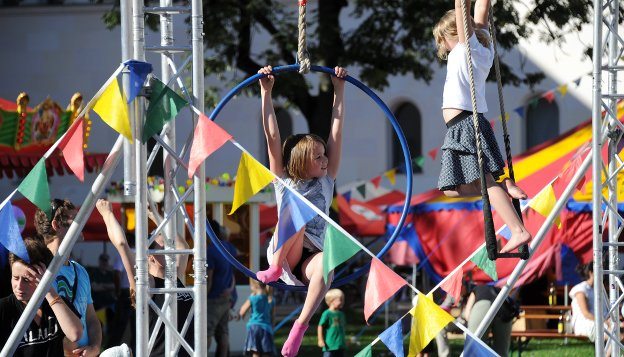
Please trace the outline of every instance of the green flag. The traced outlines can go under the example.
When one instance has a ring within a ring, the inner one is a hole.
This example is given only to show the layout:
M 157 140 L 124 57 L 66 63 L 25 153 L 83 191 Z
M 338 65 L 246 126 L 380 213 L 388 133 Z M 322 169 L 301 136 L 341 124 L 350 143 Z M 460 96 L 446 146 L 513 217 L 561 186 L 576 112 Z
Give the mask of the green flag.
M 50 198 L 49 188 L 47 178 L 47 174 L 45 164 L 45 158 L 42 158 L 34 167 L 18 187 L 19 192 L 48 215 L 51 213 Z
M 329 273 L 336 268 L 336 267 L 349 259 L 358 252 L 361 248 L 341 232 L 331 225 L 329 225 L 327 229 L 323 254 L 323 275 L 326 283 L 328 278 Z
M 422 156 L 419 156 L 415 158 L 413 162 L 418 166 L 418 167 L 423 168 L 425 160 L 426 159 Z
M 153 79 L 151 83 L 152 91 L 149 100 L 150 104 L 147 110 L 142 139 L 144 143 L 155 134 L 159 134 L 166 123 L 174 119 L 182 108 L 188 104 L 185 100 L 158 79 Z
M 493 279 L 494 282 L 498 280 L 496 268 L 496 265 L 494 261 L 489 260 L 485 246 L 483 246 L 471 259 L 472 263 L 473 262 L 489 276 Z
M 366 185 L 365 183 L 361 185 L 357 187 L 356 186 L 357 191 L 361 194 L 362 198 L 366 198 Z
M 368 344 L 370 345 L 367 346 L 357 354 L 356 353 L 355 357 L 372 357 L 372 345 Z

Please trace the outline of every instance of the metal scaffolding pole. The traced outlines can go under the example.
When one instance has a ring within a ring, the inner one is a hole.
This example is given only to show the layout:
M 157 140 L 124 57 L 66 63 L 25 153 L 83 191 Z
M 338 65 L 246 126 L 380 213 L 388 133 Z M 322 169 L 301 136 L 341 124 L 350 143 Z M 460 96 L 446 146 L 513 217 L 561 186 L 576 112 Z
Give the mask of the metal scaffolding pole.
M 121 21 L 120 25 L 121 31 L 121 44 L 122 62 L 133 59 L 133 45 L 131 28 L 132 22 L 132 2 L 128 1 L 120 1 L 120 11 Z M 134 196 L 136 188 L 134 162 L 134 148 L 131 141 L 126 140 L 123 144 L 123 155 L 124 153 L 123 168 L 124 177 L 123 182 L 123 196 Z M 129 78 L 129 70 L 124 67 L 122 80 L 124 91 L 128 93 L 130 79 Z M 128 114 L 132 115 L 135 114 L 131 112 Z M 131 123 L 133 119 L 131 116 Z
M 623 285 L 620 276 L 622 272 L 619 267 L 618 254 L 618 247 L 623 245 L 618 239 L 621 232 L 620 223 L 622 218 L 617 209 L 618 199 L 618 176 L 622 169 L 622 162 L 618 155 L 618 149 L 622 134 L 622 126 L 619 122 L 617 107 L 617 100 L 623 97 L 617 82 L 618 72 L 624 69 L 620 62 L 622 51 L 622 40 L 619 34 L 619 2 L 615 0 L 594 0 L 594 18 L 593 77 L 592 120 L 594 139 L 592 143 L 593 155 L 593 195 L 592 199 L 593 215 L 594 300 L 595 332 L 595 355 L 600 356 L 605 355 L 605 348 L 613 355 L 619 356 L 622 349 L 619 339 L 619 326 L 620 296 Z M 603 142 L 597 140 L 596 133 L 601 131 L 603 127 L 607 128 L 608 139 L 606 156 L 602 155 Z M 608 247 L 607 262 L 608 269 L 604 271 L 603 256 L 606 247 Z M 605 274 L 608 279 L 608 300 L 604 293 Z M 602 84 L 603 73 L 607 75 L 607 81 L 604 94 Z M 605 221 L 608 228 L 607 242 L 603 241 Z M 609 311 L 610 316 L 604 315 L 603 311 Z M 606 321 L 611 326 L 604 326 Z M 604 109 L 606 115 L 601 115 Z
M 195 357 L 202 357 L 208 354 L 206 334 L 207 334 L 207 297 L 206 264 L 206 202 L 205 169 L 203 162 L 198 168 L 194 180 L 194 255 L 194 311 Z M 199 111 L 204 112 L 204 57 L 203 34 L 203 9 L 201 0 L 192 0 L 191 28 L 192 34 L 192 49 L 193 63 L 192 67 L 193 87 L 193 97 L 195 105 Z M 194 122 L 197 126 L 199 118 L 194 114 Z

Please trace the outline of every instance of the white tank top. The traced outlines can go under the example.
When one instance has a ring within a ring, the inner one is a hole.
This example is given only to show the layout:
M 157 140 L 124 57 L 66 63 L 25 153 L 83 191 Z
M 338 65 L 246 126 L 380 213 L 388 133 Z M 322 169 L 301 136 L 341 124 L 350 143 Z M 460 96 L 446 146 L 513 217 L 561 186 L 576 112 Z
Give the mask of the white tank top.
M 447 66 L 447 74 L 443 94 L 443 98 L 442 109 L 451 108 L 473 111 L 470 90 L 470 79 L 466 56 L 466 45 L 463 43 L 458 43 L 448 55 Z M 492 46 L 488 47 L 484 47 L 477 39 L 474 33 L 469 39 L 471 50 L 477 102 L 477 112 L 484 113 L 488 111 L 487 104 L 485 98 L 485 83 L 493 62 L 494 54 Z

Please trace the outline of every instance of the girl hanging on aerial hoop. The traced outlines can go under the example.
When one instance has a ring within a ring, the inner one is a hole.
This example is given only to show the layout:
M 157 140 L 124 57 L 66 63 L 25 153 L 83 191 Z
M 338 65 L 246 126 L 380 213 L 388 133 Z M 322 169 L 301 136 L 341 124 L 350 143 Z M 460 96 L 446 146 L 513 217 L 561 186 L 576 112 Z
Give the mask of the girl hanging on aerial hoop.
M 282 145 L 271 95 L 274 79 L 271 65 L 258 70 L 267 76 L 260 79 L 263 125 L 267 141 L 270 170 L 324 212 L 328 212 L 332 200 L 334 183 L 340 163 L 344 114 L 344 79 L 348 72 L 342 67 L 335 67 L 335 76 L 331 77 L 334 88 L 334 99 L 330 132 L 327 143 L 315 134 L 298 134 L 287 137 Z M 302 229 L 289 239 L 276 251 L 277 231 L 272 237 L 267 253 L 270 266 L 267 270 L 257 272 L 257 278 L 266 284 L 280 279 L 289 284 L 307 284 L 308 289 L 302 311 L 293 326 L 281 352 L 286 357 L 297 355 L 302 339 L 311 318 L 317 309 L 331 283 L 333 275 L 331 273 L 326 284 L 323 277 L 322 255 L 326 222 L 322 217 L 316 216 Z M 278 207 L 287 189 L 277 180 L 274 184 Z
M 472 113 L 473 108 L 471 98 L 469 67 L 465 54 L 467 41 L 471 48 L 478 115 L 484 169 L 486 173 L 487 191 L 492 200 L 492 204 L 511 231 L 511 237 L 500 253 L 507 253 L 530 241 L 531 235 L 526 229 L 513 208 L 509 198 L 526 199 L 527 195 L 508 177 L 500 184 L 495 181 L 504 173 L 504 162 L 490 124 L 482 114 L 487 111 L 485 96 L 485 82 L 493 62 L 494 52 L 490 36 L 487 31 L 490 0 L 475 0 L 474 18 L 468 16 L 467 34 L 464 25 L 464 17 L 462 11 L 462 0 L 455 0 L 455 9 L 447 12 L 436 25 L 433 31 L 438 51 L 438 57 L 447 61 L 447 73 L 442 102 L 443 117 L 448 129 L 442 148 L 441 171 L 438 184 L 438 188 L 450 197 L 480 196 L 481 192 L 480 172 Z M 470 1 L 466 0 L 467 13 L 470 14 Z

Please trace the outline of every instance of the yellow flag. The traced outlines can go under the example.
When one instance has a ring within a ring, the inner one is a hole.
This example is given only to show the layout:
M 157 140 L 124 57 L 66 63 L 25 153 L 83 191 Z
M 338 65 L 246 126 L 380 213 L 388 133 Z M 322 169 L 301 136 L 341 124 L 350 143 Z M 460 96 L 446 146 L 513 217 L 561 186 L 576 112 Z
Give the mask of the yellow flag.
M 239 164 L 234 189 L 234 195 L 232 204 L 232 208 L 229 214 L 233 214 L 239 207 L 273 180 L 275 176 L 271 172 L 252 157 L 243 151 Z
M 396 184 L 396 169 L 392 169 L 384 173 L 384 177 L 385 175 L 393 186 L 394 185 Z
M 428 297 L 419 292 L 416 306 L 410 312 L 412 315 L 412 323 L 410 335 L 409 350 L 408 357 L 415 356 L 426 347 L 433 338 L 447 325 L 455 319 L 452 316 L 443 310 Z
M 553 187 L 550 184 L 545 188 L 535 197 L 530 201 L 529 206 L 530 207 L 541 215 L 547 217 L 553 209 L 556 203 L 556 198 Z M 555 220 L 555 224 L 561 229 L 561 221 L 558 216 Z
M 132 132 L 130 126 L 126 97 L 121 92 L 116 78 L 108 86 L 94 105 L 93 110 L 100 116 L 103 121 L 116 131 L 121 134 L 129 140 L 132 140 Z
M 558 90 L 561 94 L 562 98 L 563 96 L 564 98 L 567 93 L 568 89 L 568 85 L 566 84 L 559 86 Z

